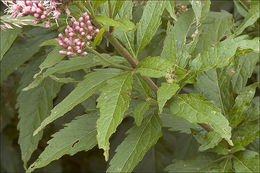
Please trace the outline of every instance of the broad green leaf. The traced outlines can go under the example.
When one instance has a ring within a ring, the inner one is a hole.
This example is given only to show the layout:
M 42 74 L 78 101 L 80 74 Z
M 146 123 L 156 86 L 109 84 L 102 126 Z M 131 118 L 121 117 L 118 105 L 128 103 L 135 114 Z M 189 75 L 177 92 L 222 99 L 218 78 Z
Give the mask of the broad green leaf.
M 97 46 L 102 42 L 103 34 L 105 31 L 105 27 L 102 27 L 96 36 L 92 45 L 93 47 Z
M 151 102 L 152 101 L 147 100 L 147 101 L 139 103 L 135 108 L 133 112 L 134 117 L 136 125 L 139 126 L 141 125 L 144 115 L 149 109 Z
M 171 84 L 167 83 L 162 83 L 157 92 L 157 99 L 159 107 L 159 110 L 161 113 L 165 104 L 171 97 L 175 95 L 179 88 L 180 88 L 178 84 L 174 83 Z
M 236 172 L 245 172 L 250 173 L 259 172 L 259 153 L 253 151 L 247 150 L 244 151 L 239 153 L 234 156 L 234 168 Z
M 52 50 L 41 64 L 39 67 L 40 68 L 40 72 L 39 73 L 35 75 L 35 79 L 44 69 L 51 67 L 61 61 L 66 55 L 63 55 L 58 52 L 62 49 L 58 46 L 56 47 Z
M 120 74 L 121 70 L 115 69 L 101 69 L 103 70 L 98 70 L 94 72 L 90 73 L 86 75 L 84 80 L 80 82 L 74 90 L 61 102 L 57 105 L 51 110 L 51 114 L 45 119 L 43 121 L 39 127 L 34 131 L 34 136 L 38 133 L 46 126 L 72 109 L 77 105 L 85 100 L 95 93 L 95 91 L 101 87 L 102 87 L 106 80 L 108 80 L 117 75 Z
M 115 18 L 118 13 L 122 7 L 125 1 L 126 0 L 120 0 L 118 1 L 111 1 L 112 11 L 112 18 Z
M 257 120 L 255 121 L 245 122 L 238 127 L 240 128 L 236 128 L 232 133 L 233 133 L 232 140 L 234 143 L 234 147 L 232 147 L 232 151 L 233 153 L 241 150 L 245 150 L 245 149 L 250 143 L 254 141 L 258 138 L 259 138 L 260 131 L 259 126 L 259 121 Z M 258 109 L 257 112 L 259 113 Z M 259 116 L 258 117 L 259 119 Z
M 173 31 L 173 27 L 170 23 L 169 21 L 167 27 L 166 37 L 164 41 L 163 49 L 161 55 L 161 57 L 167 59 L 173 63 L 173 64 L 177 64 L 177 49 L 175 40 L 175 36 Z M 172 1 L 167 1 L 170 2 Z
M 136 91 L 140 94 L 138 95 L 142 95 L 145 99 L 150 97 L 151 89 L 149 86 L 140 75 L 134 75 L 133 89 L 138 90 Z
M 210 101 L 213 101 L 216 106 L 221 109 L 224 114 L 228 113 L 229 109 L 233 106 L 234 102 L 234 97 L 232 89 L 231 80 L 232 74 L 229 73 L 228 69 L 224 68 L 225 69 L 214 69 L 206 72 L 200 73 L 197 77 L 195 85 L 194 85 L 197 90 L 205 97 Z
M 21 29 L 16 27 L 14 29 L 0 30 L 0 34 L 1 40 L 0 38 L 1 43 L 0 44 L 0 48 L 1 52 L 0 53 L 0 61 L 1 61 L 3 57 L 10 47 L 11 47 L 17 36 L 21 31 Z
M 255 96 L 253 100 L 252 99 L 251 104 L 249 108 L 246 112 L 246 119 L 249 121 L 254 121 L 259 119 L 260 115 L 259 109 L 260 105 L 259 99 L 260 101 L 260 96 Z
M 19 120 L 18 127 L 19 133 L 19 137 L 18 142 L 20 145 L 22 156 L 25 166 L 30 158 L 33 151 L 37 148 L 39 140 L 42 138 L 42 132 L 35 136 L 33 136 L 33 131 L 39 126 L 43 119 L 48 116 L 52 107 L 52 101 L 56 96 L 61 86 L 56 82 L 50 79 L 46 79 L 38 87 L 26 92 L 20 91 L 17 99 L 17 103 L 16 107 L 18 108 Z M 40 54 L 36 54 L 33 60 L 29 64 L 26 68 L 20 82 L 20 89 L 27 85 L 32 81 L 34 72 L 35 72 L 42 61 L 44 57 L 44 51 Z
M 43 46 L 59 46 L 59 43 L 55 40 L 57 39 L 51 39 L 46 41 L 45 41 L 40 44 L 41 48 Z
M 8 75 L 15 71 L 15 69 L 31 58 L 35 53 L 39 51 L 40 47 L 38 46 L 44 41 L 54 37 L 56 35 L 55 32 L 52 32 L 46 29 L 38 27 L 36 27 L 26 32 L 23 36 L 19 36 L 16 40 L 12 47 L 9 50 L 4 56 L 2 61 L 1 62 L 0 66 L 1 70 L 1 81 L 5 80 Z
M 210 46 L 200 54 L 191 62 L 191 66 L 192 70 L 200 72 L 203 71 L 207 71 L 216 68 L 220 68 L 228 65 L 233 57 L 234 56 L 236 55 L 238 48 L 243 49 L 254 51 L 259 51 L 256 47 L 258 42 L 256 39 L 252 40 L 245 40 L 245 39 L 246 38 L 243 36 L 235 38 L 230 37 L 227 39 L 217 44 L 214 47 Z M 245 52 L 241 52 L 239 53 L 243 53 Z
M 108 17 L 104 16 L 97 16 L 96 15 L 95 20 L 101 23 L 106 26 L 114 26 L 118 27 L 119 26 L 118 22 Z
M 175 116 L 173 116 L 169 113 L 162 113 L 160 117 L 161 121 L 162 121 L 163 127 L 165 127 L 169 128 L 170 131 L 174 131 L 182 133 L 191 134 L 191 129 L 200 129 L 200 126 L 196 124 L 192 124 L 188 121 L 182 118 Z
M 172 19 L 173 18 L 176 22 L 177 20 L 177 16 L 175 14 L 175 6 L 174 1 L 167 1 L 166 8 L 169 13 Z
M 90 0 L 90 1 L 92 5 L 95 10 L 96 11 L 100 5 L 104 4 L 107 0 Z
M 172 69 L 173 65 L 170 61 L 164 59 L 158 56 L 159 57 L 148 57 L 143 60 L 138 64 L 137 69 L 137 70 L 141 75 L 150 77 L 155 78 L 165 77 L 168 71 Z
M 181 94 L 177 96 L 174 96 L 171 103 L 170 104 L 170 110 L 173 115 L 183 118 L 187 120 L 192 123 L 204 123 L 209 125 L 212 129 L 214 131 L 229 142 L 230 145 L 233 145 L 231 139 L 231 128 L 227 119 L 222 115 L 220 110 L 211 103 L 207 101 L 203 98 L 196 94 Z
M 260 5 L 258 0 L 252 0 L 251 2 L 250 9 L 247 15 L 246 15 L 244 20 L 242 24 L 240 24 L 240 26 L 236 29 L 235 33 L 236 35 L 240 35 L 247 27 L 255 23 L 259 17 L 260 10 L 258 9 L 260 8 L 259 5 Z
M 245 118 L 244 114 L 249 107 L 250 105 L 250 103 L 253 98 L 255 94 L 256 87 L 260 85 L 260 83 L 256 83 L 251 85 L 250 85 L 242 89 L 242 90 L 237 97 L 236 97 L 234 106 L 231 109 L 228 113 L 228 118 L 231 125 L 231 126 L 235 127 L 236 126 L 244 120 Z
M 53 161 L 58 159 L 62 157 L 64 155 L 73 155 L 78 152 L 81 151 L 87 151 L 91 149 L 97 144 L 96 137 L 97 132 L 96 131 L 96 124 L 97 116 L 94 114 L 86 115 L 88 114 L 77 117 L 76 118 L 76 119 L 69 123 L 65 125 L 65 128 L 61 130 L 53 135 L 52 134 L 52 139 L 48 141 L 48 145 L 41 154 L 35 162 L 29 167 L 28 172 L 31 172 L 36 169 L 39 168 L 43 167 L 47 165 Z
M 112 159 L 110 163 L 110 167 L 108 168 L 107 172 L 132 172 L 136 165 L 141 161 L 145 154 L 150 148 L 152 146 L 156 143 L 161 136 L 162 135 L 161 128 L 161 123 L 159 118 L 157 115 L 153 115 L 146 118 L 144 120 L 141 125 L 142 126 L 137 127 L 137 126 L 132 127 L 127 133 L 128 135 L 124 140 L 118 147 L 116 150 L 116 153 Z
M 234 92 L 239 93 L 242 89 L 244 86 L 245 88 L 248 78 L 250 78 L 256 65 L 257 61 L 259 61 L 259 52 L 258 54 L 254 53 L 248 53 L 250 54 L 239 55 L 235 60 L 233 65 L 232 66 L 234 73 L 232 77 L 232 85 Z
M 128 109 L 130 101 L 130 97 L 132 88 L 132 81 L 133 83 L 132 73 L 128 72 L 126 72 L 113 78 L 107 81 L 107 85 L 101 89 L 102 92 L 98 99 L 98 103 L 97 108 L 100 108 L 100 117 L 97 121 L 97 133 L 98 131 L 97 139 L 99 147 L 103 149 L 104 151 L 105 160 L 108 160 L 109 152 L 109 139 L 114 132 L 115 132 L 117 127 L 122 121 L 124 116 L 124 112 Z
M 197 0 L 190 0 L 192 7 L 193 11 L 194 11 L 197 23 L 197 26 L 199 26 L 202 21 L 203 20 L 204 20 L 207 15 L 209 11 L 210 4 L 210 0 L 203 1 Z
M 139 26 L 137 30 L 137 55 L 141 53 L 143 49 L 147 46 L 156 32 L 161 23 L 161 16 L 166 6 L 166 2 L 164 1 L 148 1 L 144 9 L 141 20 L 140 21 Z
M 243 16 L 244 18 L 248 13 L 247 7 L 246 9 L 245 6 L 242 1 L 233 0 L 235 7 L 239 14 Z

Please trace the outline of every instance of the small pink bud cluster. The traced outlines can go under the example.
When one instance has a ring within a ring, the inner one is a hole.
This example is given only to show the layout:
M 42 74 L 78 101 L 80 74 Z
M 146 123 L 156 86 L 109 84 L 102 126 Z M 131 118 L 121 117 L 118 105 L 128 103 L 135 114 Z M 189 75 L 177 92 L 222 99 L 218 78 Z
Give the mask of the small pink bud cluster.
M 49 28 L 50 24 L 49 20 L 52 19 L 58 20 L 57 19 L 62 13 L 62 9 L 61 4 L 62 6 L 62 0 L 50 0 L 46 1 L 32 0 L 18 0 L 16 1 L 2 1 L 7 7 L 6 12 L 10 14 L 14 17 L 23 17 L 29 15 L 33 16 L 37 19 L 32 21 L 34 24 L 38 24 L 44 22 L 45 22 L 45 26 Z
M 62 54 L 70 56 L 80 55 L 85 56 L 87 55 L 87 52 L 83 50 L 86 48 L 86 43 L 87 45 L 91 44 L 89 42 L 94 36 L 98 34 L 99 30 L 94 27 L 91 22 L 90 18 L 87 13 L 84 13 L 82 17 L 80 17 L 77 21 L 75 18 L 71 18 L 71 20 L 72 26 L 67 26 L 65 30 L 65 37 L 61 32 L 56 40 L 59 44 L 62 47 L 67 50 L 62 50 L 58 52 Z

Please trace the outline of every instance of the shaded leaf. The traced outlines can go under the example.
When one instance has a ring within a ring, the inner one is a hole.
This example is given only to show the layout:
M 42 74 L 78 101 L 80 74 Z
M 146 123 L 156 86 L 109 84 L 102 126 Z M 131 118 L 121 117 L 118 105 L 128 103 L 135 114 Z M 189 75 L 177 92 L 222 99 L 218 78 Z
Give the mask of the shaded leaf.
M 256 152 L 248 150 L 243 151 L 235 155 L 234 160 L 234 168 L 236 172 L 246 172 L 248 173 L 259 172 L 259 154 Z
M 151 103 L 148 99 L 148 101 L 142 102 L 137 105 L 134 110 L 133 113 L 136 125 L 139 126 L 141 125 L 143 118 L 144 115 L 149 109 Z

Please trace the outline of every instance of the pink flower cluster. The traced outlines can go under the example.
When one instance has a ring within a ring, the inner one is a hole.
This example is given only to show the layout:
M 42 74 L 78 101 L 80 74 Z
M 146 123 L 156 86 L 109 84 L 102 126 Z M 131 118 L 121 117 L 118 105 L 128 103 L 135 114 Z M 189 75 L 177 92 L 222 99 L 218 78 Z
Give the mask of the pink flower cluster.
M 84 13 L 78 20 L 77 22 L 75 18 L 71 18 L 72 26 L 72 27 L 68 25 L 65 30 L 65 36 L 61 33 L 57 36 L 60 37 L 56 39 L 60 46 L 67 50 L 62 50 L 58 53 L 70 56 L 74 56 L 78 54 L 84 56 L 88 55 L 86 51 L 84 51 L 87 43 L 87 45 L 91 44 L 89 42 L 94 36 L 98 34 L 99 30 L 94 27 L 91 22 L 90 17 L 87 13 Z
M 49 20 L 53 19 L 57 20 L 60 15 L 62 14 L 62 0 L 45 0 L 41 1 L 37 0 L 15 0 L 11 1 L 2 1 L 7 7 L 6 12 L 10 14 L 14 17 L 23 17 L 29 15 L 33 16 L 38 19 L 31 21 L 36 24 L 40 23 L 45 22 L 45 26 L 49 28 L 50 24 Z

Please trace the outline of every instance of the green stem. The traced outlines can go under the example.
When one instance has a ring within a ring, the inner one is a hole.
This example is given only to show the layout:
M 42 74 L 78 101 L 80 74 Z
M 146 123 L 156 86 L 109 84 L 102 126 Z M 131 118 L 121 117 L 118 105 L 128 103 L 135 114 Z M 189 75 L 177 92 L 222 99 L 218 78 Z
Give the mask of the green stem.
M 87 49 L 91 51 L 91 52 L 97 56 L 103 61 L 111 65 L 112 66 L 125 70 L 129 71 L 133 71 L 133 69 L 123 65 L 117 64 L 111 61 L 110 61 L 99 53 L 92 48 L 91 47 L 87 47 Z

